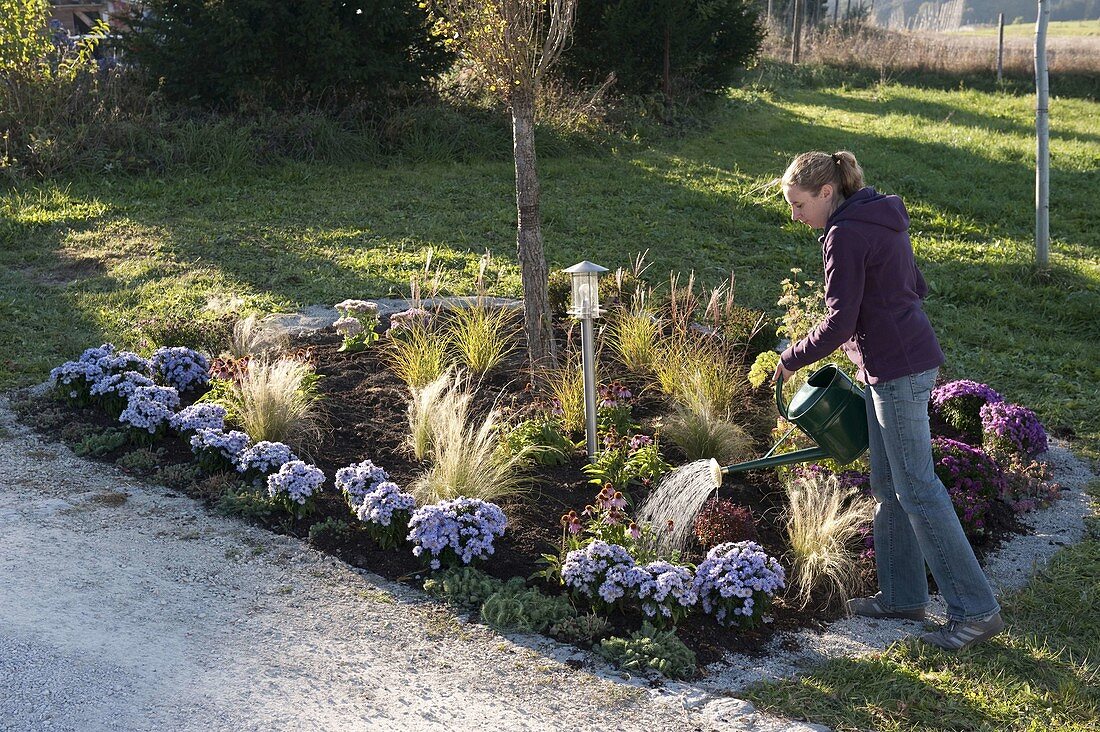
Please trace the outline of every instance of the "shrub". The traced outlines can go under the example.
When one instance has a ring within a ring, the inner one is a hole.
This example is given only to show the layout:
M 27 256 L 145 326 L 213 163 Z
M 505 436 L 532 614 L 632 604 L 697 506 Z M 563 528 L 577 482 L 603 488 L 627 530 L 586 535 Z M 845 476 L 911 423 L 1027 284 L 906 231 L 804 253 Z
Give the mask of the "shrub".
M 785 523 L 791 549 L 791 587 L 802 608 L 808 605 L 815 590 L 824 590 L 827 605 L 834 599 L 845 602 L 858 581 L 858 554 L 855 548 L 862 536 L 861 529 L 873 516 L 873 501 L 861 498 L 857 490 L 841 485 L 836 476 L 805 473 L 795 477 L 787 487 L 789 505 L 786 512 Z
M 580 645 L 590 646 L 608 634 L 610 626 L 609 622 L 600 616 L 592 613 L 569 617 L 551 626 L 549 631 L 550 635 L 563 641 Z
M 411 494 L 402 492 L 396 484 L 390 481 L 383 481 L 374 485 L 371 491 L 364 493 L 355 513 L 364 524 L 368 535 L 384 549 L 390 548 L 405 540 L 409 532 L 409 524 L 412 513 L 416 507 L 416 500 Z
M 515 425 L 502 425 L 502 441 L 501 448 L 509 455 L 523 454 L 541 465 L 559 465 L 567 462 L 576 449 L 576 445 L 566 436 L 558 420 L 545 416 L 525 420 Z
M 535 588 L 527 588 L 523 578 L 513 577 L 498 590 L 485 599 L 480 609 L 481 619 L 492 627 L 502 630 L 515 630 L 532 633 L 543 633 L 551 626 L 562 622 L 574 616 L 575 612 L 568 599 L 562 596 L 547 596 Z
M 201 0 L 148 0 L 130 14 L 121 42 L 128 58 L 162 81 L 163 94 L 173 100 L 221 105 L 337 102 L 342 104 L 355 97 L 368 97 L 376 105 L 385 101 L 386 93 L 400 87 L 424 87 L 427 80 L 447 67 L 450 61 L 440 38 L 432 36 L 425 8 L 396 0 L 380 0 L 365 8 L 329 1 L 301 4 L 264 0 L 240 0 L 230 3 L 212 3 Z
M 982 406 L 979 411 L 982 426 L 983 446 L 992 451 L 1025 459 L 1033 457 L 1047 450 L 1048 442 L 1046 431 L 1034 412 L 1022 406 L 1001 402 L 990 402 Z
M 622 89 L 632 93 L 654 92 L 671 85 L 679 89 L 685 85 L 711 90 L 723 88 L 732 82 L 738 69 L 751 60 L 758 52 L 764 33 L 757 11 L 743 0 L 660 0 L 595 0 L 578 5 L 571 49 L 562 59 L 565 71 L 573 78 L 598 80 L 615 71 Z M 665 68 L 670 79 L 665 80 Z
M 636 672 L 655 670 L 670 678 L 682 679 L 693 675 L 696 670 L 696 656 L 675 634 L 673 630 L 659 630 L 648 622 L 644 622 L 641 629 L 632 633 L 629 638 L 613 637 L 601 641 L 598 651 L 602 656 L 623 669 Z
M 428 594 L 442 599 L 450 604 L 467 609 L 479 608 L 482 603 L 501 588 L 504 583 L 478 569 L 468 566 L 448 568 L 432 574 L 424 583 L 423 588 Z
M 414 544 L 413 555 L 427 559 L 432 569 L 439 569 L 442 565 L 453 566 L 470 564 L 473 560 L 486 558 L 494 552 L 493 541 L 503 535 L 507 526 L 507 518 L 497 505 L 474 498 L 461 497 L 425 506 L 415 511 L 410 519 L 408 539 Z
M 203 354 L 186 347 L 179 346 L 175 347 L 161 347 L 155 351 L 151 361 L 153 374 L 161 383 L 174 388 L 180 393 L 184 393 L 201 388 L 209 383 L 209 362 Z
M 755 522 L 751 510 L 728 499 L 713 498 L 707 501 L 697 515 L 694 522 L 694 531 L 701 544 L 708 549 L 719 544 L 757 539 Z
M 982 450 L 962 442 L 943 437 L 935 437 L 932 442 L 936 474 L 946 487 L 967 537 L 974 538 L 985 533 L 985 521 L 994 501 L 1005 495 L 1007 488 L 1006 478 L 1003 470 L 989 455 Z
M 506 308 L 490 308 L 478 305 L 465 308 L 458 308 L 451 313 L 447 329 L 449 345 L 456 354 L 458 362 L 466 366 L 473 374 L 483 375 L 499 365 L 518 347 L 513 331 L 514 313 Z
M 325 480 L 324 473 L 319 469 L 300 460 L 292 460 L 282 464 L 277 472 L 267 477 L 267 488 L 269 497 L 279 504 L 288 512 L 299 518 L 313 511 L 313 498 L 321 488 Z
M 380 322 L 377 303 L 369 301 L 347 299 L 334 306 L 340 313 L 341 317 L 334 322 L 334 326 L 338 334 L 342 335 L 343 341 L 338 350 L 342 352 L 357 352 L 365 349 L 378 340 L 379 336 L 376 330 Z
M 711 549 L 704 560 L 696 569 L 694 587 L 704 612 L 713 616 L 720 625 L 729 626 L 737 624 L 750 627 L 758 622 L 777 591 L 785 586 L 785 573 L 777 560 L 769 555 L 754 541 L 721 544 Z
M 982 433 L 981 407 L 989 403 L 998 403 L 1003 401 L 1002 397 L 987 385 L 969 380 L 957 380 L 945 384 L 934 389 L 931 393 L 930 402 L 936 414 L 968 440 L 976 443 L 980 440 Z
M 221 403 L 252 439 L 288 443 L 300 450 L 312 444 L 320 435 L 320 416 L 317 410 L 320 396 L 316 386 L 317 379 L 311 366 L 299 360 L 284 358 L 274 361 L 254 360 L 236 382 L 230 382 Z
M 758 388 L 766 382 L 770 380 L 776 369 L 780 361 L 780 354 L 769 350 L 762 352 L 757 356 L 749 370 L 748 375 L 748 380 L 753 389 Z
M 385 353 L 389 368 L 411 389 L 422 388 L 442 377 L 449 368 L 446 339 L 435 333 L 428 322 L 420 322 L 407 327 L 391 328 L 388 332 L 390 337 Z

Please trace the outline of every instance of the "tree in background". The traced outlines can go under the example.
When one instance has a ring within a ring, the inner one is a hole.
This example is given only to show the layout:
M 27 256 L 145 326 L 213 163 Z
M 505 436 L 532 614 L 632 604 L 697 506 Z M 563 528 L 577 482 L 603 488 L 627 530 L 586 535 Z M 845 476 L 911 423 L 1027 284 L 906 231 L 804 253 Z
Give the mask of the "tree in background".
M 564 64 L 569 75 L 575 79 L 597 80 L 615 72 L 620 89 L 634 93 L 661 91 L 670 96 L 681 83 L 706 90 L 716 90 L 730 85 L 739 69 L 757 54 L 764 34 L 763 22 L 751 0 L 583 0 L 578 7 L 572 47 Z
M 9 74 L 31 70 L 43 63 L 53 49 L 47 26 L 48 12 L 48 3 L 44 0 L 0 0 L 0 71 L 7 79 Z
M 233 109 L 246 104 L 277 106 L 322 100 L 338 104 L 352 98 L 380 101 L 391 89 L 426 86 L 426 81 L 448 67 L 452 61 L 440 40 L 432 36 L 428 14 L 415 0 L 318 0 L 291 3 L 284 0 L 235 0 L 226 3 L 207 0 L 147 0 L 127 19 L 131 29 L 123 31 L 121 43 L 129 58 L 158 78 L 169 100 Z
M 517 208 L 517 255 L 520 265 L 523 291 L 525 329 L 532 368 L 553 365 L 556 361 L 548 293 L 548 270 L 545 258 L 539 211 L 539 184 L 537 175 L 534 133 L 535 101 L 547 73 L 564 49 L 572 27 L 577 0 L 436 0 L 440 32 L 485 73 L 491 84 L 491 88 L 510 109 L 512 114 Z

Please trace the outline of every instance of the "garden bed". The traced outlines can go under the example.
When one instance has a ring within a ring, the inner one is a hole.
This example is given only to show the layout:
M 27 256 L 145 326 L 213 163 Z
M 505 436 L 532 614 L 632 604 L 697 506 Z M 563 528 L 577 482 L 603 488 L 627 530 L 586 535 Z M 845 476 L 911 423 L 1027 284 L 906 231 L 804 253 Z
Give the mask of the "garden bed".
M 399 486 L 409 485 L 423 468 L 407 451 L 408 390 L 387 365 L 381 346 L 352 353 L 341 350 L 343 339 L 330 327 L 291 344 L 317 371 L 326 426 L 321 440 L 302 456 L 322 470 L 327 478 L 324 490 L 315 496 L 315 510 L 306 517 L 293 517 L 271 510 L 257 511 L 238 505 L 228 510 L 313 543 L 357 567 L 419 586 L 430 573 L 406 546 L 383 549 L 363 532 L 341 495 L 331 489 L 337 470 L 367 459 L 384 468 Z M 498 579 L 531 578 L 529 584 L 552 596 L 564 593 L 561 584 L 533 576 L 545 568 L 544 556 L 562 551 L 562 516 L 572 510 L 580 513 L 598 491 L 584 471 L 587 461 L 582 452 L 574 452 L 563 465 L 531 465 L 529 493 L 500 502 L 508 518 L 507 532 L 495 543 L 495 552 L 478 566 Z M 841 615 L 840 605 L 816 594 L 804 608 L 780 595 L 755 627 L 722 627 L 710 615 L 694 612 L 676 625 L 677 634 L 694 653 L 700 667 L 721 658 L 728 650 L 750 654 L 762 651 L 776 631 L 820 627 Z M 761 471 L 727 477 L 719 495 L 749 509 L 755 519 L 757 540 L 768 554 L 786 561 L 791 549 L 782 521 L 787 495 L 776 471 Z M 512 422 L 547 409 L 526 378 L 526 353 L 516 350 L 481 382 L 475 395 L 474 412 L 500 408 Z M 24 419 L 44 432 L 76 444 L 118 424 L 101 410 L 42 400 L 20 406 Z M 193 456 L 185 441 L 170 437 L 157 440 L 138 460 L 132 445 L 100 446 L 98 459 L 113 461 L 129 471 L 164 477 L 172 465 L 189 466 Z M 742 421 L 751 433 L 755 454 L 761 454 L 772 444 L 775 419 L 769 393 L 746 392 L 741 405 Z M 633 393 L 630 410 L 640 433 L 653 433 L 654 424 L 667 410 L 665 395 L 641 382 L 622 381 Z M 985 530 L 975 542 L 979 555 L 995 547 L 1006 535 L 1021 528 L 1011 508 L 998 500 L 986 516 Z M 224 509 L 225 482 L 209 479 L 179 482 L 178 487 Z M 609 633 L 623 637 L 639 627 L 642 617 L 619 609 L 609 612 Z M 852 595 L 874 587 L 873 561 L 862 560 Z M 654 486 L 643 483 L 630 487 L 633 504 L 640 505 Z M 683 559 L 694 564 L 703 559 L 705 548 L 695 543 Z M 663 445 L 664 457 L 674 464 L 683 458 Z M 318 530 L 327 522 L 347 522 L 337 530 Z M 940 432 L 951 432 L 951 428 L 941 423 Z

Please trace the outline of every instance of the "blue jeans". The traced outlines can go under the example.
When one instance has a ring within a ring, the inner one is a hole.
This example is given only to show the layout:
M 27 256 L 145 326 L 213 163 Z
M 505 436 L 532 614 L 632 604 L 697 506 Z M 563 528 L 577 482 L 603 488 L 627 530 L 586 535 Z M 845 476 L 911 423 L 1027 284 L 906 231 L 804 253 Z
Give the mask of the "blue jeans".
M 922 608 L 929 602 L 926 563 L 947 603 L 947 618 L 964 621 L 982 619 L 1000 610 L 993 592 L 976 559 L 945 488 L 934 472 L 927 403 L 939 369 L 921 372 L 866 387 L 872 489 L 877 503 L 873 521 L 876 567 L 883 604 L 896 611 Z

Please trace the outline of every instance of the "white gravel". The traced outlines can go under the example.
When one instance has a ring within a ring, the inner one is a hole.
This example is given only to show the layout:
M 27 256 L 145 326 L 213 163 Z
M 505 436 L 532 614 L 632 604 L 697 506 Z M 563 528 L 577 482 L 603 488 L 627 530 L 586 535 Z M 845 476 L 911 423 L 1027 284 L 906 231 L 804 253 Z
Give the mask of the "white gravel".
M 654 684 L 650 678 L 624 678 L 592 655 L 539 637 L 499 635 L 462 619 L 408 587 L 359 571 L 298 541 L 213 515 L 193 500 L 129 478 L 109 466 L 78 459 L 63 445 L 43 442 L 17 423 L 0 397 L 0 720 L 0 732 L 55 730 L 609 730 L 821 730 L 826 728 L 764 715 L 732 695 L 748 681 L 792 674 L 821 659 L 876 650 L 917 629 L 914 624 L 846 620 L 821 633 L 797 633 L 798 652 L 781 651 L 791 639 L 776 639 L 776 650 L 759 659 L 733 657 L 711 667 L 701 682 Z M 1060 445 L 1054 451 L 1061 481 L 1072 489 L 1053 509 L 1033 515 L 1040 535 L 1011 541 L 988 565 L 999 588 L 1016 587 L 1058 547 L 1079 540 L 1087 503 L 1080 491 L 1090 473 Z

